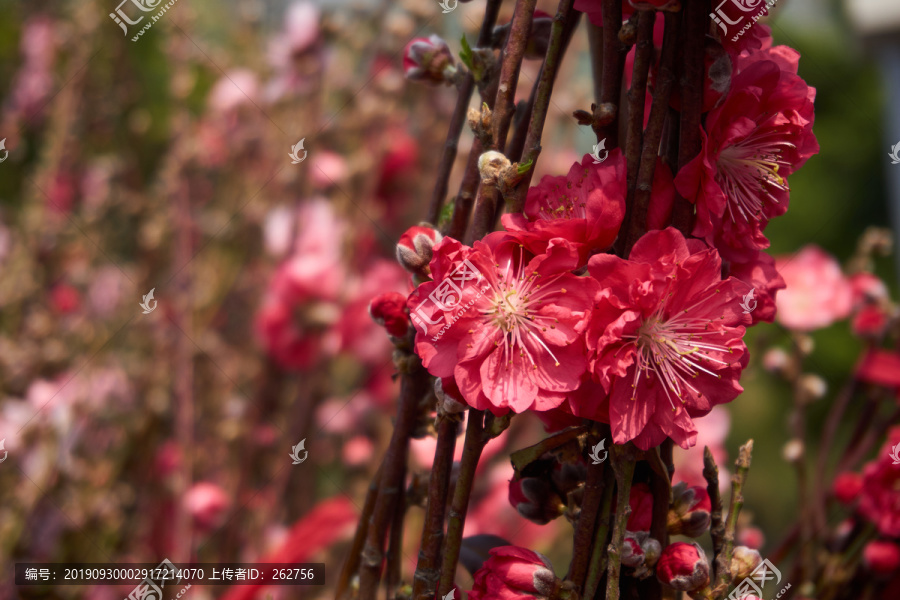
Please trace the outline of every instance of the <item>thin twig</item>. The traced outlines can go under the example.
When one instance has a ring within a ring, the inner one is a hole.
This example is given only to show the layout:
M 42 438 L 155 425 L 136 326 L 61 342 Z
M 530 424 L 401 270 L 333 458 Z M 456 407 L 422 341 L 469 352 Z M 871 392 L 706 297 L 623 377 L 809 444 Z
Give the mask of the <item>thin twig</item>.
M 449 519 L 443 552 L 443 557 L 438 595 L 445 596 L 453 586 L 461 547 L 463 530 L 476 469 L 484 444 L 483 434 L 484 428 L 483 422 L 485 413 L 471 408 L 468 415 L 466 434 L 460 466 L 449 515 Z
M 589 466 L 581 504 L 581 509 L 573 535 L 573 551 L 567 579 L 575 583 L 578 589 L 584 589 L 584 581 L 592 551 L 592 544 L 598 515 L 605 489 L 603 484 L 606 468 L 602 463 L 599 467 Z M 595 432 L 586 443 L 592 445 L 600 441 L 602 433 Z
M 438 167 L 436 182 L 427 214 L 427 221 L 433 224 L 437 224 L 448 189 L 449 181 L 453 165 L 457 156 L 459 138 L 466 120 L 470 100 L 475 87 L 474 77 L 471 73 L 467 73 L 459 86 L 457 103 L 451 117 L 447 137 Z M 483 47 L 488 45 L 496 22 L 502 0 L 488 0 L 476 47 Z
M 696 0 L 685 3 L 682 29 L 684 42 L 683 47 L 682 76 L 680 80 L 681 109 L 678 169 L 682 168 L 699 154 L 702 142 L 701 137 L 705 68 L 705 30 L 709 22 L 709 0 Z M 676 193 L 676 199 L 673 207 L 672 224 L 686 235 L 693 228 L 693 205 Z
M 402 377 L 398 416 L 384 462 L 381 483 L 369 524 L 360 567 L 360 600 L 374 600 L 381 577 L 384 555 L 385 540 L 394 503 L 402 501 L 403 483 L 405 478 L 410 436 L 416 420 L 419 402 L 427 391 L 428 381 L 428 374 L 420 364 L 410 373 L 404 373 Z
M 615 476 L 612 470 L 607 469 L 604 474 L 603 483 L 603 492 L 598 513 L 595 517 L 595 522 L 598 521 L 593 542 L 593 550 L 590 555 L 589 570 L 585 581 L 583 598 L 592 600 L 595 596 L 602 577 L 607 567 L 607 538 L 610 532 L 610 522 L 613 493 L 615 486 Z
M 750 468 L 753 446 L 753 440 L 749 440 L 746 444 L 740 447 L 739 456 L 735 463 L 735 472 L 732 476 L 732 489 L 729 513 L 726 522 L 723 540 L 722 561 L 716 564 L 721 567 L 717 572 L 717 591 L 721 589 L 727 589 L 731 582 L 731 573 L 730 566 L 733 555 L 735 533 L 739 514 L 743 504 L 743 487 Z
M 352 576 L 357 572 L 361 558 L 361 553 L 367 536 L 369 521 L 374 509 L 383 470 L 383 463 L 370 482 L 357 529 L 346 560 L 340 574 L 336 587 L 335 600 L 343 600 L 349 587 Z
M 629 446 L 613 445 L 610 450 L 610 459 L 616 479 L 616 512 L 612 537 L 608 549 L 607 581 L 606 600 L 619 600 L 620 594 L 621 555 L 628 518 L 631 512 L 629 501 L 630 491 L 636 463 L 632 450 Z
M 536 95 L 527 136 L 524 143 L 525 153 L 521 164 L 532 164 L 516 188 L 509 212 L 522 212 L 527 194 L 541 148 L 541 140 L 554 84 L 566 46 L 580 14 L 573 11 L 574 0 L 560 0 L 551 30 L 549 45 L 536 90 Z
M 420 553 L 414 577 L 412 599 L 417 600 L 430 600 L 434 598 L 436 586 L 440 577 L 440 571 L 438 567 L 444 532 L 444 521 L 459 422 L 451 417 L 443 417 L 438 425 L 437 444 L 428 491 L 428 498 L 424 522 Z
M 593 128 L 598 140 L 607 139 L 607 148 L 618 147 L 618 116 L 625 60 L 629 47 L 619 39 L 619 33 L 623 21 L 622 0 L 602 0 L 601 12 L 603 21 L 603 67 L 601 85 L 600 102 L 595 106 Z M 601 113 L 604 107 L 610 105 L 616 108 L 611 122 L 606 122 Z
M 725 526 L 722 513 L 722 501 L 719 486 L 719 471 L 708 445 L 704 450 L 704 464 L 703 475 L 707 483 L 707 492 L 709 496 L 711 505 L 710 522 L 710 532 L 715 560 L 713 566 L 714 570 L 713 580 L 725 569 L 723 548 L 724 544 Z
M 623 254 L 627 257 L 636 241 L 647 231 L 647 214 L 649 206 L 655 169 L 658 157 L 661 138 L 668 107 L 672 85 L 675 79 L 674 68 L 678 40 L 680 13 L 666 12 L 664 36 L 660 66 L 647 126 L 645 131 L 633 207 Z

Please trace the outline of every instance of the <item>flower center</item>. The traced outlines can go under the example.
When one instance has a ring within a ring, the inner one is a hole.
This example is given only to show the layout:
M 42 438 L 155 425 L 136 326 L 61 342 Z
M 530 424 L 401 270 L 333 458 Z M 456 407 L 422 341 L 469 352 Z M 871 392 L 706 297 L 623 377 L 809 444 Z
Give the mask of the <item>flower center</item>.
M 774 190 L 789 191 L 786 179 L 779 174 L 780 167 L 789 167 L 790 163 L 783 159 L 782 153 L 785 148 L 794 149 L 794 145 L 783 139 L 785 133 L 773 130 L 761 131 L 761 124 L 752 133 L 739 143 L 724 148 L 719 155 L 717 179 L 727 197 L 726 205 L 733 223 L 740 219 L 747 222 L 759 219 L 766 199 L 778 205 L 779 199 L 773 195 Z
M 667 301 L 663 302 L 654 314 L 642 322 L 636 334 L 622 336 L 627 339 L 632 339 L 636 349 L 635 370 L 632 385 L 632 400 L 636 399 L 638 383 L 643 373 L 648 377 L 655 376 L 660 381 L 674 411 L 675 407 L 672 394 L 685 403 L 684 394 L 689 391 L 700 397 L 703 393 L 690 382 L 702 372 L 718 379 L 722 377 L 702 364 L 715 363 L 723 366 L 729 364 L 715 357 L 713 353 L 732 352 L 729 347 L 705 341 L 704 336 L 720 332 L 711 328 L 712 320 L 690 316 L 690 311 L 710 299 L 706 296 L 701 300 L 668 319 L 662 317 Z
M 541 334 L 549 328 L 554 330 L 558 321 L 555 317 L 544 316 L 537 313 L 547 296 L 558 291 L 546 292 L 546 285 L 558 279 L 562 275 L 555 276 L 542 286 L 539 282 L 541 275 L 536 272 L 524 275 L 523 252 L 520 248 L 519 268 L 514 271 L 511 258 L 507 263 L 505 270 L 501 270 L 497 264 L 497 282 L 488 294 L 488 305 L 482 312 L 488 326 L 493 326 L 503 332 L 502 340 L 495 342 L 496 347 L 501 347 L 508 368 L 511 366 L 515 352 L 532 364 L 533 368 L 537 370 L 537 362 L 525 343 L 527 337 L 533 339 L 541 349 L 549 355 L 556 366 L 560 365 L 559 361 L 544 341 Z M 564 287 L 561 292 L 566 293 Z
M 578 199 L 578 189 L 574 189 L 572 181 L 567 180 L 565 190 L 559 185 L 554 186 L 555 198 L 548 193 L 545 200 L 540 207 L 540 218 L 546 220 L 567 219 L 586 218 L 586 204 Z M 580 190 L 581 180 L 577 185 Z

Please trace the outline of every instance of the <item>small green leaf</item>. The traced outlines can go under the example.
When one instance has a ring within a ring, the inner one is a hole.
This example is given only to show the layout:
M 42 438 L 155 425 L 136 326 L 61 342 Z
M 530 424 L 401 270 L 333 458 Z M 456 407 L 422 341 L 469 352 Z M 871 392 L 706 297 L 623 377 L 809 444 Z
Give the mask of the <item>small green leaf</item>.
M 520 164 L 517 168 L 517 171 L 519 175 L 525 174 L 531 168 L 533 164 L 533 159 L 529 159 L 527 163 Z
M 454 210 L 454 199 L 450 199 L 452 200 L 448 202 L 442 207 L 441 213 L 439 217 L 438 228 L 443 231 L 447 228 L 444 227 L 449 224 L 451 221 Z
M 473 61 L 474 57 L 474 53 L 464 34 L 461 39 L 461 44 L 462 50 L 459 55 L 461 60 L 465 66 L 469 68 L 470 71 L 474 71 Z

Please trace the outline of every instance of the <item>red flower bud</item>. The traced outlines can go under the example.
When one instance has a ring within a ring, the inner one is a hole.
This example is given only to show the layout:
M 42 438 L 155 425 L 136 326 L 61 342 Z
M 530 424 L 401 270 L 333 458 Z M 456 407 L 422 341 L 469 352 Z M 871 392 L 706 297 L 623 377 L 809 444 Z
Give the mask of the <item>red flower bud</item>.
M 653 497 L 649 487 L 646 483 L 639 482 L 633 485 L 630 492 L 629 503 L 632 510 L 627 523 L 627 530 L 632 531 L 649 531 L 652 523 Z
M 443 39 L 433 34 L 427 38 L 422 37 L 411 40 L 404 50 L 403 68 L 407 79 L 425 81 L 438 84 L 443 83 L 452 84 L 452 78 L 456 71 L 454 59 L 449 47 Z
M 397 245 L 396 253 L 399 263 L 408 271 L 418 274 L 427 273 L 427 268 L 433 256 L 433 247 L 442 240 L 442 236 L 437 230 L 425 225 L 410 227 L 400 238 Z
M 709 583 L 709 564 L 702 548 L 695 543 L 676 542 L 668 546 L 663 550 L 656 567 L 657 578 L 664 584 L 677 590 L 690 592 L 705 586 Z
M 836 499 L 843 504 L 848 505 L 854 504 L 862 491 L 863 483 L 862 477 L 859 473 L 845 472 L 837 475 L 833 484 L 833 492 Z
M 405 337 L 409 326 L 408 309 L 406 305 L 407 299 L 403 294 L 396 292 L 389 292 L 375 297 L 369 304 L 369 314 L 376 323 L 386 328 L 389 334 L 395 337 Z
M 621 564 L 628 567 L 637 567 L 643 564 L 645 559 L 644 552 L 640 545 L 631 532 L 626 532 L 626 536 L 623 541 L 621 556 Z
M 711 503 L 706 489 L 700 486 L 688 487 L 686 482 L 679 482 L 673 489 L 674 502 L 668 513 L 668 532 L 673 535 L 685 535 L 689 537 L 698 537 L 709 528 L 710 520 Z
M 867 544 L 863 551 L 863 556 L 864 562 L 867 568 L 874 573 L 880 575 L 892 575 L 900 566 L 900 548 L 895 543 L 884 540 L 875 540 Z
M 540 554 L 525 548 L 513 546 L 503 546 L 490 549 L 490 557 L 474 575 L 474 587 L 468 594 L 468 600 L 534 600 L 534 598 L 548 598 L 559 584 L 548 559 Z

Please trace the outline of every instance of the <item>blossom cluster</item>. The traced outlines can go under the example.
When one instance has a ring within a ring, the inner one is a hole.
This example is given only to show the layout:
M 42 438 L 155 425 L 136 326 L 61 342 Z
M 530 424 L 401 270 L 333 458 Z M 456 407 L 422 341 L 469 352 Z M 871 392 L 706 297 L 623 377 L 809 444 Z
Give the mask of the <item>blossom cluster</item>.
M 743 337 L 748 326 L 775 318 L 775 293 L 786 286 L 766 248 L 765 229 L 769 221 L 788 210 L 788 177 L 819 149 L 812 131 L 814 90 L 797 75 L 799 53 L 785 46 L 774 46 L 763 28 L 757 42 L 730 49 L 731 76 L 724 94 L 720 81 L 712 82 L 699 155 L 676 172 L 660 158 L 657 162 L 646 220 L 649 231 L 636 241 L 627 256 L 621 256 L 626 216 L 626 156 L 615 148 L 601 164 L 588 154 L 564 175 L 544 177 L 529 190 L 523 211 L 502 215 L 503 231 L 491 233 L 468 246 L 453 238 L 432 239 L 429 265 L 416 271 L 423 281 L 408 298 L 407 307 L 416 328 L 415 350 L 431 374 L 459 389 L 459 402 L 500 415 L 510 411 L 560 412 L 611 424 L 614 443 L 632 442 L 646 450 L 670 438 L 686 449 L 697 443 L 696 420 L 741 394 L 740 376 L 749 359 Z M 669 225 L 676 195 L 694 204 L 694 226 L 683 232 Z

